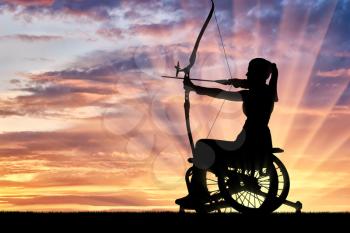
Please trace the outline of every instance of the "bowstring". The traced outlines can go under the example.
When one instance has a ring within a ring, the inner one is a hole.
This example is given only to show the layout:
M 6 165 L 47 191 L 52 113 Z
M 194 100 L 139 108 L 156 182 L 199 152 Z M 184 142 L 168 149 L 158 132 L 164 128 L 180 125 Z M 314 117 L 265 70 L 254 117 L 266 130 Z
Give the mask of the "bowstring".
M 216 23 L 222 47 L 226 63 L 229 73 L 231 79 L 233 78 L 232 75 L 231 68 L 229 64 L 227 55 L 223 39 L 222 35 L 218 21 L 215 10 L 214 11 L 214 16 Z M 207 137 L 208 139 L 210 135 L 217 120 L 222 110 L 226 100 L 224 99 L 217 114 L 216 115 L 208 133 Z M 229 91 L 231 91 L 232 87 L 232 85 L 230 85 Z

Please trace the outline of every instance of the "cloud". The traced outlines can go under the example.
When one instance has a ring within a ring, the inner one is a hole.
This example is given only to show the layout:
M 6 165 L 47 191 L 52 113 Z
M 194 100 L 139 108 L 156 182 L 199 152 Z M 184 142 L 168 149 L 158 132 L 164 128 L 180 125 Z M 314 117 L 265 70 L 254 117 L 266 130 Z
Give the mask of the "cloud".
M 86 128 L 76 128 L 61 130 L 53 132 L 22 132 L 4 133 L 0 134 L 0 141 L 2 146 L 0 148 L 0 165 L 2 168 L 2 172 L 7 171 L 7 174 L 24 173 L 29 173 L 26 169 L 31 168 L 36 173 L 49 173 L 51 177 L 55 177 L 55 174 L 65 170 L 70 167 L 72 171 L 88 173 L 91 172 L 103 172 L 108 168 L 111 173 L 124 173 L 136 174 L 138 169 L 142 170 L 145 164 L 141 163 L 136 160 L 133 162 L 133 154 L 128 154 L 125 148 L 128 141 L 127 134 L 123 135 L 116 135 L 112 138 L 108 137 L 104 128 L 101 128 L 101 119 L 92 119 L 85 121 L 90 123 L 90 129 Z M 71 177 L 66 178 L 71 180 Z M 60 177 L 58 175 L 55 179 Z
M 100 95 L 85 94 L 73 93 L 65 93 L 67 94 L 62 93 L 55 95 L 48 94 L 47 96 L 43 95 L 25 95 L 16 97 L 11 104 L 13 111 L 12 113 L 18 115 L 49 117 L 66 117 L 70 116 L 70 111 L 77 108 L 87 106 L 95 106 L 102 102 L 108 98 Z M 10 112 L 7 109 L 11 106 L 9 106 L 3 110 L 9 117 Z
M 109 206 L 113 207 L 118 206 L 141 206 L 150 205 L 153 203 L 147 198 L 148 194 L 140 192 L 136 193 L 126 192 L 122 194 L 115 194 L 112 196 L 107 194 L 103 194 L 98 196 L 90 195 L 64 195 L 38 196 L 22 198 L 23 197 L 1 198 L 0 199 L 2 202 L 6 202 L 13 205 L 20 206 L 33 205 L 35 202 L 35 205 L 50 205 L 75 204 L 79 205 L 100 206 Z
M 0 40 L 19 40 L 25 42 L 45 42 L 49 41 L 60 40 L 64 38 L 62 36 L 48 35 L 34 35 L 20 34 L 16 34 L 14 35 L 8 35 L 0 36 Z
M 28 57 L 24 58 L 24 60 L 32 62 L 53 62 L 54 60 L 55 59 L 50 59 L 42 57 L 36 57 L 38 58 L 32 57 Z
M 165 51 L 164 46 L 142 46 L 144 47 L 128 48 L 123 51 L 119 50 L 111 51 L 97 51 L 78 58 L 64 69 L 33 74 L 29 73 L 20 73 L 23 79 L 13 79 L 12 84 L 14 86 L 12 90 L 18 92 L 17 96 L 10 98 L 0 98 L 0 115 L 6 117 L 13 113 L 14 115 L 55 116 L 59 116 L 83 107 L 97 107 L 102 109 L 109 106 L 113 103 L 136 104 L 145 102 L 152 94 L 157 92 L 157 81 L 154 74 L 148 74 L 149 70 L 153 71 L 173 65 L 171 50 L 167 49 Z M 129 97 L 126 99 L 124 95 L 133 95 L 133 99 Z
M 53 4 L 55 0 L 30 0 L 32 1 L 24 0 L 3 0 L 2 2 L 4 3 L 11 4 L 27 6 L 49 6 Z
M 345 58 L 349 58 L 350 56 L 350 52 L 342 51 L 344 52 L 338 52 L 334 55 L 337 57 Z
M 139 85 L 134 85 L 138 80 L 134 78 L 141 75 L 139 70 L 140 66 L 146 67 L 150 64 L 142 63 L 140 58 L 136 65 L 133 49 L 129 52 L 114 51 L 112 52 L 97 52 L 80 58 L 70 67 L 56 71 L 51 71 L 35 74 L 19 74 L 25 79 L 14 79 L 10 82 L 16 87 L 12 89 L 21 94 L 11 98 L 0 98 L 0 115 L 7 118 L 10 114 L 17 115 L 46 115 L 48 116 L 59 115 L 81 107 L 96 106 L 104 107 L 110 98 L 117 98 L 117 92 L 116 85 L 120 88 L 129 89 L 129 93 L 144 93 L 143 87 Z
M 193 32 L 193 29 L 200 25 L 199 24 L 199 23 L 192 20 L 189 21 L 188 21 L 165 23 L 155 24 L 157 23 L 149 24 L 135 24 L 131 26 L 129 30 L 133 34 L 138 34 L 144 36 L 150 36 L 155 38 L 164 37 L 169 37 L 173 35 L 175 35 L 181 32 L 184 33 L 189 32 L 189 31 Z
M 271 19 L 272 18 L 278 16 L 280 13 L 280 9 L 276 8 L 276 5 L 273 5 L 265 4 L 261 6 L 260 4 L 258 5 L 256 5 L 247 12 L 247 16 L 253 16 L 260 19 L 267 18 Z
M 91 18 L 97 20 L 107 20 L 112 18 L 111 10 L 120 5 L 120 1 L 116 0 L 106 0 L 102 1 L 96 0 L 72 1 L 68 0 L 36 0 L 32 1 L 18 0 L 7 0 L 1 3 L 0 6 L 7 7 L 13 10 L 18 10 L 19 12 L 16 16 L 33 17 L 38 16 L 42 14 L 49 15 L 61 15 L 59 14 L 81 17 L 86 17 Z
M 152 165 L 154 161 L 158 162 L 157 169 L 163 169 L 163 165 L 174 167 L 178 160 L 183 161 L 182 157 L 173 151 L 168 151 L 172 158 L 177 158 L 177 160 L 159 157 L 159 151 L 163 151 L 166 146 L 170 144 L 171 138 L 164 133 L 158 132 L 155 136 L 153 130 L 145 129 L 151 125 L 138 126 L 135 130 L 119 135 L 108 133 L 107 126 L 101 128 L 101 118 L 85 120 L 85 124 L 81 124 L 70 129 L 58 130 L 54 132 L 24 132 L 0 133 L 0 185 L 6 185 L 6 187 L 24 187 L 23 193 L 33 188 L 39 188 L 81 186 L 101 186 L 126 187 L 141 179 L 143 184 L 147 183 L 156 186 L 152 177 L 153 172 L 158 173 Z M 163 140 L 149 140 L 154 137 L 161 137 Z M 124 119 L 122 122 L 124 127 L 127 123 Z M 139 140 L 131 140 L 134 136 Z M 120 123 L 117 127 L 123 127 Z M 180 167 L 176 166 L 177 171 Z
M 334 70 L 328 71 L 319 71 L 317 72 L 317 76 L 321 77 L 338 78 L 349 78 L 350 76 L 350 69 L 343 68 L 341 69 Z
M 14 116 L 19 116 L 23 115 L 23 114 L 14 110 L 12 110 L 9 108 L 7 109 L 0 109 L 0 115 L 1 117 Z
M 119 40 L 124 38 L 122 29 L 116 28 L 102 28 L 97 31 L 97 34 L 103 37 L 110 39 L 115 39 Z

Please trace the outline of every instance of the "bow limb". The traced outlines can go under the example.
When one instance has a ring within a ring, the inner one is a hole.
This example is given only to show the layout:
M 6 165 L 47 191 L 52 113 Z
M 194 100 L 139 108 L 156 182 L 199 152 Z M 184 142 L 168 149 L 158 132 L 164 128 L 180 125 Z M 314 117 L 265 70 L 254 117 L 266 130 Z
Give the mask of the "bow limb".
M 211 9 L 205 21 L 197 38 L 191 55 L 189 59 L 189 65 L 183 69 L 181 70 L 184 71 L 184 72 L 189 74 L 190 70 L 194 64 L 196 60 L 197 53 L 200 42 L 205 31 L 213 15 L 215 9 L 215 5 L 213 0 L 211 0 L 212 5 L 211 8 Z
M 180 71 L 184 72 L 184 79 L 189 79 L 190 81 L 190 71 L 196 60 L 196 57 L 199 45 L 203 35 L 211 19 L 215 9 L 214 1 L 212 0 L 211 1 L 212 5 L 209 13 L 203 25 L 195 43 L 192 53 L 189 59 L 189 65 Z M 194 143 L 191 129 L 190 120 L 190 98 L 189 100 L 190 95 L 190 91 L 186 89 L 185 92 L 185 98 L 184 107 L 186 123 L 186 127 L 192 153 L 193 156 L 194 154 Z M 179 72 L 178 68 L 177 70 L 177 74 Z
M 194 143 L 192 134 L 191 130 L 190 117 L 190 105 L 189 94 L 190 94 L 189 90 L 185 90 L 185 97 L 184 108 L 185 112 L 186 126 L 187 131 L 190 144 L 192 153 L 192 156 L 194 153 Z

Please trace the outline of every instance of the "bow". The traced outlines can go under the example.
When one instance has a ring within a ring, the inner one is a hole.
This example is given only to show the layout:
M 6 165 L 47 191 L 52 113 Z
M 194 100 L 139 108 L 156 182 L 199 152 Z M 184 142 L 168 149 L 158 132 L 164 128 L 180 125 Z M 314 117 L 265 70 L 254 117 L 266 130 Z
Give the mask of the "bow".
M 215 9 L 215 5 L 213 0 L 211 0 L 212 5 L 209 13 L 205 21 L 197 38 L 193 49 L 191 55 L 189 59 L 189 63 L 185 68 L 181 69 L 180 66 L 179 61 L 175 67 L 176 71 L 176 78 L 180 72 L 184 72 L 184 79 L 190 79 L 190 71 L 194 64 L 195 64 L 198 48 L 203 35 L 211 19 Z M 191 129 L 190 118 L 190 101 L 189 96 L 190 92 L 189 90 L 185 90 L 185 95 L 184 108 L 185 114 L 186 126 L 188 137 L 190 143 L 192 154 L 194 154 L 194 143 Z
M 233 80 L 225 49 L 222 36 L 216 15 L 215 14 L 215 7 L 214 0 L 211 0 L 212 6 L 211 4 L 211 9 L 205 21 L 197 38 L 189 60 L 189 64 L 184 68 L 180 68 L 179 61 L 175 67 L 176 71 L 176 77 L 162 76 L 168 78 L 183 79 L 178 77 L 179 73 L 182 72 L 184 73 L 184 79 L 190 80 L 190 71 L 195 63 L 200 42 L 205 31 L 213 15 L 214 14 L 219 34 L 221 41 L 221 43 L 225 57 L 226 62 L 229 72 L 231 80 Z M 185 90 L 184 112 L 185 112 L 186 127 L 189 141 L 191 146 L 192 156 L 194 153 L 194 143 L 191 129 L 190 118 L 190 90 Z M 225 100 L 224 100 L 221 106 L 219 111 L 216 116 L 207 136 L 208 138 L 219 115 L 223 107 Z M 231 84 L 226 80 L 217 80 L 211 82 L 216 82 L 224 84 Z M 201 81 L 209 81 L 207 80 L 198 80 Z M 230 89 L 233 87 L 231 85 Z

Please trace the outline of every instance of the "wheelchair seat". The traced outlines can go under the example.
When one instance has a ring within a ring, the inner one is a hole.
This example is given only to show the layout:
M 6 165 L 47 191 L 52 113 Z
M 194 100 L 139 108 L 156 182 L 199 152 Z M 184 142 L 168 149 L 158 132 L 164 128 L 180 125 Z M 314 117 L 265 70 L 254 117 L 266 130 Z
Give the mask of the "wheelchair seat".
M 272 148 L 271 152 L 274 153 L 282 153 L 285 151 L 281 148 L 275 147 L 273 148 Z M 193 164 L 193 158 L 188 158 L 187 161 L 192 164 Z

